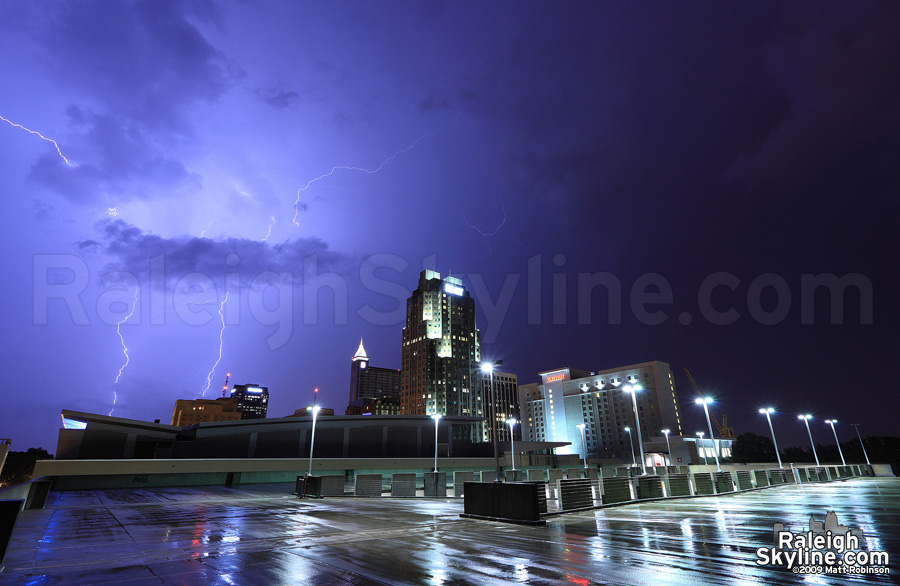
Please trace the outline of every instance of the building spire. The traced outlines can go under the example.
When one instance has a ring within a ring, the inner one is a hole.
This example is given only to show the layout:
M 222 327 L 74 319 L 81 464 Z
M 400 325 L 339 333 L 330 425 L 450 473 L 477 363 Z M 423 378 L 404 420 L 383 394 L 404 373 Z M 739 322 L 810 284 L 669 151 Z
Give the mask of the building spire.
M 361 336 L 360 344 L 356 353 L 353 357 L 353 361 L 354 360 L 368 359 L 363 344 L 363 340 Z

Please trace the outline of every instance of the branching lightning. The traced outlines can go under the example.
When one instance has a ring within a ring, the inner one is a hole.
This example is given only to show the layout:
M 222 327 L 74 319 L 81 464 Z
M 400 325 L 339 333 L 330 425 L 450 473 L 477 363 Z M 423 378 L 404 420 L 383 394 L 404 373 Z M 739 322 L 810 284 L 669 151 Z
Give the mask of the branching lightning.
M 205 393 L 208 391 L 211 384 L 211 381 L 216 369 L 222 358 L 223 350 L 223 337 L 226 326 L 224 314 L 224 307 L 228 297 L 227 291 L 221 303 L 218 311 L 221 322 L 221 329 L 219 335 L 219 349 L 218 356 L 207 376 L 205 385 L 202 391 L 201 397 L 205 397 Z
M 49 138 L 38 132 L 11 121 L 0 115 L 0 119 L 15 127 L 22 129 L 34 135 L 36 135 L 45 141 L 52 143 L 60 156 L 68 166 L 73 167 L 74 165 L 63 155 L 57 142 L 53 139 Z
M 460 212 L 458 212 L 465 222 L 468 228 L 475 230 L 481 236 L 485 239 L 485 243 L 488 248 L 488 251 L 485 256 L 492 254 L 492 249 L 487 239 L 496 235 L 507 222 L 507 215 L 505 210 L 505 206 L 502 200 L 500 200 L 501 208 L 503 216 L 501 220 L 494 230 L 490 232 L 486 232 L 474 225 L 470 223 L 464 214 Z
M 133 303 L 130 313 L 117 323 L 117 335 L 119 336 L 125 358 L 125 362 L 120 368 L 115 379 L 114 384 L 118 383 L 125 369 L 128 365 L 130 361 L 130 357 L 121 330 L 121 326 L 135 314 L 140 288 L 135 288 Z M 114 399 L 113 406 L 108 414 L 111 417 L 117 402 L 117 394 L 114 389 Z
M 406 147 L 397 151 L 392 155 L 385 159 L 376 167 L 372 169 L 361 167 L 345 165 L 337 165 L 332 167 L 330 171 L 310 180 L 303 186 L 298 189 L 294 205 L 295 212 L 291 222 L 293 226 L 299 226 L 297 219 L 300 209 L 300 203 L 301 193 L 305 191 L 314 184 L 322 180 L 331 176 L 336 172 L 340 170 L 355 171 L 371 174 L 376 174 L 388 164 L 400 155 L 413 149 L 419 142 L 432 135 L 436 134 L 457 123 L 459 119 L 458 113 L 456 119 L 452 122 L 445 125 L 435 130 L 430 131 L 422 135 Z
M 271 222 L 268 227 L 268 230 L 266 236 L 261 240 L 264 242 L 268 241 L 269 237 L 271 236 L 272 228 L 275 225 L 276 221 L 274 216 L 271 216 Z

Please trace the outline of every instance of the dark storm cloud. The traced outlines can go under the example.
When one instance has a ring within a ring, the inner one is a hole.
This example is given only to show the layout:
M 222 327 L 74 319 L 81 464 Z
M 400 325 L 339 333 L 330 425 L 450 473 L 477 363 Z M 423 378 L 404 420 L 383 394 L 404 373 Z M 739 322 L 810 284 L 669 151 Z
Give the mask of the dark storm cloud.
M 219 17 L 210 3 L 138 2 L 98 1 L 51 5 L 53 14 L 44 30 L 36 35 L 46 51 L 46 64 L 77 101 L 67 108 L 71 131 L 65 142 L 75 166 L 67 166 L 58 158 L 43 156 L 34 163 L 30 178 L 74 201 L 92 201 L 111 194 L 119 201 L 126 198 L 148 198 L 160 195 L 188 195 L 200 189 L 200 177 L 188 171 L 176 152 L 187 154 L 197 150 L 187 110 L 197 104 L 216 100 L 243 76 L 241 69 L 206 40 L 192 21 L 215 22 Z
M 351 76 L 349 71 L 324 61 L 319 61 L 313 66 L 298 72 L 299 84 L 298 89 L 288 89 L 279 84 L 272 88 L 258 89 L 254 91 L 262 100 L 271 106 L 280 109 L 288 108 L 298 102 L 311 103 L 318 103 L 337 98 L 341 93 L 347 80 Z
M 144 280 L 149 271 L 151 259 L 160 258 L 164 259 L 166 280 L 175 281 L 193 273 L 198 273 L 218 281 L 226 273 L 237 273 L 252 278 L 264 272 L 303 274 L 304 261 L 314 258 L 318 270 L 342 270 L 348 258 L 331 250 L 324 241 L 314 238 L 300 238 L 279 244 L 236 238 L 218 240 L 190 237 L 165 238 L 144 231 L 122 221 L 106 220 L 97 224 L 101 235 L 99 241 L 87 240 L 76 243 L 76 248 L 85 251 L 98 252 L 113 259 L 108 269 L 112 271 L 124 271 Z
M 77 202 L 82 201 L 91 202 L 113 192 L 119 199 L 187 195 L 200 189 L 202 181 L 199 175 L 189 172 L 182 162 L 164 154 L 157 146 L 152 134 L 144 125 L 123 117 L 106 114 L 97 114 L 86 109 L 70 106 L 67 112 L 75 127 L 82 133 L 80 140 L 90 148 L 82 151 L 89 160 L 76 162 L 73 166 L 68 166 L 57 156 L 46 154 L 38 158 L 31 169 L 30 178 Z
M 61 4 L 48 29 L 42 37 L 49 61 L 59 79 L 74 88 L 82 91 L 116 111 L 124 112 L 150 126 L 175 126 L 183 124 L 182 107 L 201 101 L 214 101 L 242 76 L 240 68 L 208 42 L 186 16 L 214 18 L 214 11 L 203 3 L 98 1 Z
M 283 90 L 272 89 L 265 91 L 260 90 L 257 93 L 266 103 L 278 109 L 283 109 L 288 108 L 299 100 L 300 96 L 296 91 L 290 90 L 287 91 Z

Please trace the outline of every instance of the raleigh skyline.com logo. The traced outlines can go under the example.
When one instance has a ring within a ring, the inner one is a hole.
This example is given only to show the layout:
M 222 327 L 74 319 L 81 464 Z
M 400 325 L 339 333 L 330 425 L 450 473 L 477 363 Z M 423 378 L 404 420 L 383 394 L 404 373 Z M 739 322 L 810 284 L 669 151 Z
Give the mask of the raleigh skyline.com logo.
M 860 530 L 840 525 L 836 514 L 832 511 L 826 514 L 824 522 L 816 520 L 814 516 L 810 516 L 809 531 L 797 533 L 786 531 L 783 523 L 775 523 L 773 527 L 773 539 L 775 547 L 758 547 L 756 564 L 760 566 L 783 567 L 797 574 L 890 574 L 889 555 L 887 551 L 870 551 L 862 549 L 860 545 L 863 535 Z

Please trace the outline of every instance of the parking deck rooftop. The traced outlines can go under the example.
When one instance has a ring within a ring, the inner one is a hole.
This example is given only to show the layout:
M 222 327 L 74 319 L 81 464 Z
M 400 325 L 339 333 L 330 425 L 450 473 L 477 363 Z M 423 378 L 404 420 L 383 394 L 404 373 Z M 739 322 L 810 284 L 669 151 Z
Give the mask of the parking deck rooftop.
M 291 495 L 292 485 L 282 484 L 215 487 L 104 490 L 52 493 L 45 509 L 22 512 L 11 544 L 0 584 L 125 584 L 129 585 L 190 584 L 355 584 L 647 584 L 796 584 L 803 579 L 785 569 L 756 566 L 756 548 L 772 546 L 773 523 L 780 522 L 793 531 L 808 531 L 810 515 L 821 521 L 832 510 L 841 524 L 862 531 L 862 549 L 887 551 L 891 556 L 892 575 L 808 576 L 812 583 L 896 583 L 900 558 L 900 478 L 859 478 L 845 481 L 783 486 L 738 494 L 635 504 L 549 517 L 546 527 L 530 527 L 458 518 L 464 507 L 461 499 L 328 498 L 302 501 Z

